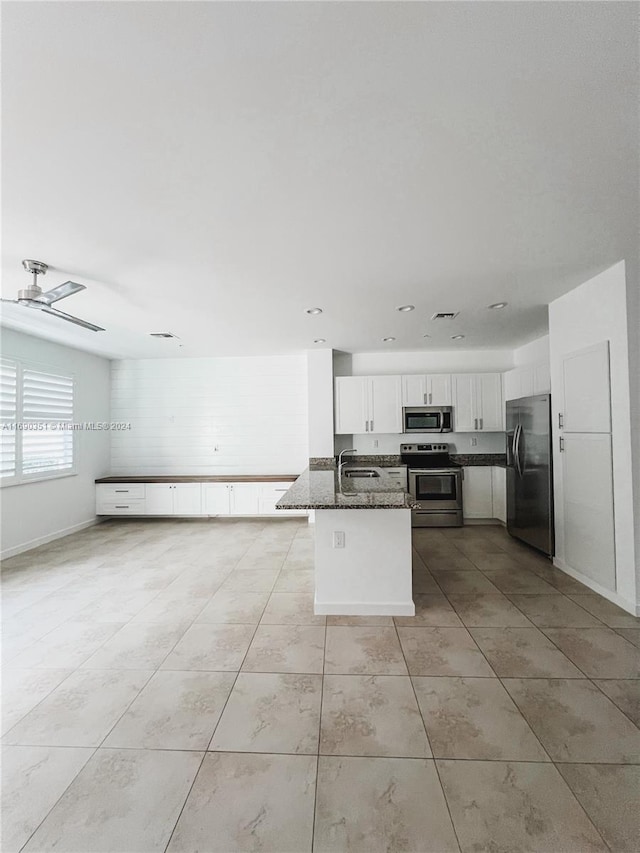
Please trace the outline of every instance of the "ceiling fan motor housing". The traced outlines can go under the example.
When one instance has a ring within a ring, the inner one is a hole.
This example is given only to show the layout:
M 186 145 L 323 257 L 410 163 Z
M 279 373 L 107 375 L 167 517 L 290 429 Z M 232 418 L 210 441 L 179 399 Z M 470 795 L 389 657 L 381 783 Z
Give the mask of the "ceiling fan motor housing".
M 38 299 L 42 294 L 42 290 L 37 283 L 37 276 L 46 274 L 49 266 L 45 263 L 30 259 L 26 259 L 22 261 L 23 268 L 28 272 L 33 275 L 33 280 L 29 287 L 18 292 L 18 302 L 22 304 L 28 304 L 33 301 Z

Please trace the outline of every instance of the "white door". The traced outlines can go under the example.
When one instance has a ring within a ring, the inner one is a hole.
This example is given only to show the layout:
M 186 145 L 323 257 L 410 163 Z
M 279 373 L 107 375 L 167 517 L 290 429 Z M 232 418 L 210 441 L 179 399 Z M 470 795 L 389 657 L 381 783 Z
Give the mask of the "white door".
M 335 381 L 335 416 L 336 420 L 335 427 L 336 434 L 361 434 L 368 431 L 368 377 L 338 377 Z
M 499 373 L 476 374 L 476 391 L 478 426 L 483 431 L 504 431 L 504 408 L 502 398 L 502 379 Z
M 200 483 L 183 483 L 174 485 L 173 509 L 175 515 L 200 515 L 202 512 L 202 505 L 201 494 L 202 488 Z
M 607 433 L 611 431 L 610 398 L 609 348 L 607 340 L 596 345 L 565 356 L 563 360 L 563 387 L 564 392 L 563 417 L 563 428 L 565 432 L 596 433 Z
M 607 589 L 614 591 L 616 586 L 611 438 L 610 434 L 578 433 L 565 433 L 562 438 L 564 450 L 562 454 L 563 478 L 564 560 L 572 568 L 586 575 Z
M 427 386 L 427 377 L 423 375 L 406 375 L 402 377 L 402 402 L 403 406 L 421 406 L 428 405 Z
M 153 483 L 151 484 L 146 484 L 145 493 L 145 514 L 150 515 L 172 515 L 174 511 L 173 506 L 173 484 L 161 484 Z
M 486 467 L 465 467 L 463 483 L 463 516 L 467 518 L 493 518 L 492 487 L 492 467 Z
M 496 466 L 492 468 L 492 494 L 493 510 L 492 517 L 506 523 L 506 469 Z
M 441 406 L 450 406 L 452 402 L 451 374 L 432 374 L 427 377 L 427 383 L 428 405 Z
M 238 515 L 257 515 L 259 511 L 259 489 L 258 484 L 250 483 L 234 483 L 230 486 L 231 498 L 231 513 Z
M 224 483 L 206 483 L 202 485 L 202 510 L 204 515 L 228 515 L 230 512 L 230 494 L 229 485 Z
M 402 433 L 403 428 L 402 419 L 402 385 L 400 376 L 377 376 L 370 377 L 369 394 L 369 432 L 378 433 Z
M 472 432 L 478 430 L 477 416 L 475 412 L 475 374 L 454 374 L 452 378 L 453 400 L 454 411 L 453 416 L 453 432 Z

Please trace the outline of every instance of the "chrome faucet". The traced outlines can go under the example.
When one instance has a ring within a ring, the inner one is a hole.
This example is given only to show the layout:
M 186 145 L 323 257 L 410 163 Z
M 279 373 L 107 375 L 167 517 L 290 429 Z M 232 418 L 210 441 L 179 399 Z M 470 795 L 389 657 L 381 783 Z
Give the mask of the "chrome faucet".
M 346 453 L 357 453 L 357 449 L 346 449 L 342 450 L 339 454 L 338 475 L 339 481 L 342 474 L 342 469 L 345 464 L 342 460 L 343 455 Z

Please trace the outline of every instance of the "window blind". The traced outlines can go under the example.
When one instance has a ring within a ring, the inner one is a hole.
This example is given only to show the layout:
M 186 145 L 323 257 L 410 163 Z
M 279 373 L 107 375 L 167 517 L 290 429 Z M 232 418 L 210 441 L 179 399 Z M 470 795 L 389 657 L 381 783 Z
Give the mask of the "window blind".
M 0 478 L 16 477 L 17 453 L 17 433 L 15 427 L 17 421 L 18 405 L 18 386 L 17 382 L 18 372 L 18 363 L 2 359 L 0 363 Z
M 22 437 L 22 476 L 56 472 L 72 469 L 74 464 L 74 435 L 72 430 L 68 428 L 73 422 L 74 386 L 73 378 L 22 368 L 22 420 L 23 424 Z

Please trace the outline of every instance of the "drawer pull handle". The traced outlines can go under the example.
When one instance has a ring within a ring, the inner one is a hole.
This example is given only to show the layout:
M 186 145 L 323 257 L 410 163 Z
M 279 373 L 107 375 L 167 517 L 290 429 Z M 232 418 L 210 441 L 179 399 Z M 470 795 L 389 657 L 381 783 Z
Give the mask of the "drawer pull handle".
M 120 490 L 116 489 L 115 492 L 118 493 L 127 493 L 130 491 L 127 489 L 122 489 Z
M 116 509 L 121 508 L 129 508 L 129 505 L 116 505 L 115 507 Z

